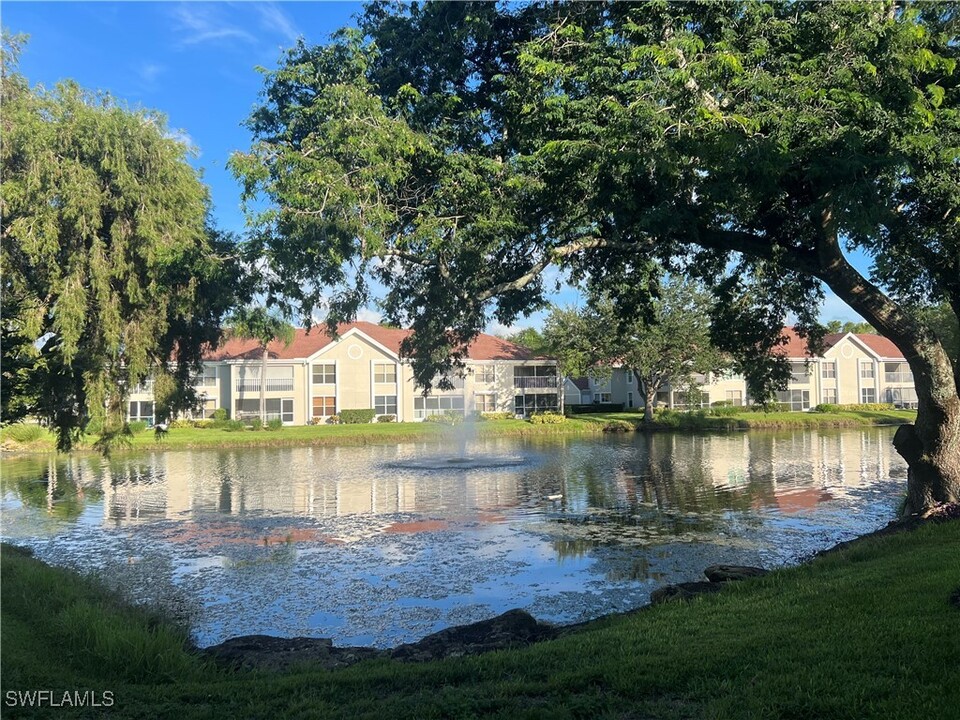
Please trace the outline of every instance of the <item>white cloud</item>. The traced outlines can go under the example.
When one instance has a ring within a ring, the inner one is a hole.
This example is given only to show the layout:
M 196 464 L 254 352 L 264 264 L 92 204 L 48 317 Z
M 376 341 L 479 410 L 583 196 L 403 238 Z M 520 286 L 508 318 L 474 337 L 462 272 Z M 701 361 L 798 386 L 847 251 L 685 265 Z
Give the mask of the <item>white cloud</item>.
M 159 76 L 166 70 L 165 66 L 154 63 L 143 63 L 138 70 L 138 74 L 141 80 L 146 84 L 152 85 Z
M 380 312 L 367 308 L 361 308 L 357 314 L 357 320 L 364 321 L 377 324 L 380 323 L 383 317 Z
M 274 31 L 283 37 L 286 42 L 290 44 L 294 44 L 301 34 L 292 21 L 280 7 L 273 2 L 261 4 L 259 3 L 254 6 L 260 18 L 262 27 L 269 31 Z
M 169 129 L 166 133 L 166 137 L 176 141 L 185 146 L 188 153 L 198 158 L 201 154 L 200 148 L 186 130 L 180 129 Z
M 178 25 L 177 30 L 180 34 L 179 42 L 181 46 L 188 46 L 213 41 L 219 41 L 238 40 L 250 43 L 257 43 L 254 35 L 226 20 L 218 8 L 214 6 L 186 3 L 182 3 L 174 8 L 173 13 Z
M 506 325 L 497 321 L 492 321 L 487 324 L 485 331 L 489 334 L 505 337 L 516 333 L 533 325 L 529 323 L 522 325 L 518 323 L 511 325 Z

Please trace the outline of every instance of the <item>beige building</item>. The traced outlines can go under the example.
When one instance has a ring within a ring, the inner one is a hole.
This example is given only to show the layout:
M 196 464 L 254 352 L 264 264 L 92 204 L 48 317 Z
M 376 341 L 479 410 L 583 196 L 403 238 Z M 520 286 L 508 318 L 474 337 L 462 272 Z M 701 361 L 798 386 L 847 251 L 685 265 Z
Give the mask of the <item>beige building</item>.
M 787 389 L 777 393 L 777 401 L 795 411 L 808 410 L 822 403 L 838 404 L 889 403 L 899 407 L 916 408 L 917 398 L 913 376 L 904 356 L 891 341 L 879 335 L 844 333 L 826 335 L 824 343 L 825 350 L 821 356 L 812 356 L 805 341 L 790 328 L 784 328 L 784 335 L 787 342 L 777 350 L 791 363 L 791 377 Z M 625 368 L 615 368 L 608 379 L 601 381 L 590 378 L 567 379 L 564 386 L 566 404 L 585 403 L 620 403 L 626 409 L 643 407 L 643 399 L 632 373 Z M 699 398 L 688 398 L 688 393 L 668 387 L 657 395 L 657 405 L 678 409 L 709 406 L 718 402 L 727 402 L 736 406 L 751 404 L 743 377 L 732 373 L 718 374 L 695 376 L 700 392 Z
M 452 377 L 453 390 L 434 390 L 426 398 L 414 384 L 411 364 L 400 357 L 400 344 L 411 331 L 384 327 L 366 321 L 341 326 L 337 340 L 330 337 L 322 327 L 296 331 L 295 339 L 288 347 L 277 341 L 269 344 L 266 377 L 261 379 L 262 353 L 255 341 L 232 339 L 205 356 L 203 375 L 195 379 L 204 417 L 209 417 L 217 408 L 227 408 L 232 419 L 251 419 L 260 416 L 261 382 L 265 383 L 267 419 L 278 418 L 290 426 L 325 422 L 345 409 L 374 409 L 378 416 L 392 415 L 399 421 L 417 421 L 447 411 L 469 414 L 476 412 L 508 412 L 522 417 L 536 411 L 562 409 L 562 398 L 556 360 L 536 356 L 528 350 L 497 337 L 482 334 L 469 346 L 463 375 Z M 129 419 L 153 422 L 153 390 L 149 383 L 136 389 L 129 399 Z

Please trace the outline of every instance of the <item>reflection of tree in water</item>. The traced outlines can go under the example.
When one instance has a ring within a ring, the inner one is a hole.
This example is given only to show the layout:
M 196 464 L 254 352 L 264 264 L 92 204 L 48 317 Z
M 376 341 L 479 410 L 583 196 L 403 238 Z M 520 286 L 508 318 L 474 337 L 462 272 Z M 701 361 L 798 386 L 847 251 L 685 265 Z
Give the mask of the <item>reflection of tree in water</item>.
M 23 504 L 29 507 L 44 509 L 52 516 L 66 520 L 74 520 L 82 513 L 87 501 L 96 502 L 102 498 L 99 475 L 96 471 L 75 458 L 51 458 L 40 458 L 18 459 L 14 462 L 5 462 L 2 483 L 3 493 L 12 492 Z

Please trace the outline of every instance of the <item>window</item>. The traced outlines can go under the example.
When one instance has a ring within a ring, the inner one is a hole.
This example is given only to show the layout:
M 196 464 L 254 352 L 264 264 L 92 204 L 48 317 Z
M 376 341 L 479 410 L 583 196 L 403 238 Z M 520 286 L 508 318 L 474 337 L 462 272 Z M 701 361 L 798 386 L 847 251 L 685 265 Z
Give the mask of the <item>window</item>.
M 594 393 L 594 404 L 605 403 L 611 403 L 611 393 L 607 392 L 600 393 Z
M 211 387 L 216 385 L 217 375 L 216 366 L 209 366 L 205 365 L 201 373 L 195 376 L 194 377 L 192 383 L 194 387 Z
M 917 408 L 918 400 L 915 388 L 887 388 L 884 393 L 885 401 L 894 405 L 900 408 Z
M 515 413 L 518 415 L 528 415 L 537 412 L 554 411 L 558 411 L 558 399 L 556 394 L 545 394 L 515 395 Z
M 914 383 L 914 378 L 912 372 L 907 363 L 884 363 L 884 378 L 886 383 Z
M 725 394 L 725 399 L 730 405 L 737 406 L 743 406 L 743 398 L 741 390 L 727 390 Z
M 195 410 L 191 412 L 191 414 L 199 417 L 208 419 L 212 417 L 217 407 L 217 403 L 215 399 L 211 399 L 201 398 Z
M 787 410 L 795 411 L 808 410 L 810 407 L 810 394 L 808 390 L 788 390 L 784 391 L 780 391 L 776 393 L 776 398 L 779 404 L 786 407 Z
M 322 363 L 312 365 L 313 384 L 336 384 L 336 367 L 335 363 Z
M 626 376 L 627 384 L 632 386 L 634 381 L 634 375 L 633 371 L 629 370 L 627 371 L 626 372 Z M 631 406 L 632 408 L 632 403 Z
M 628 407 L 633 409 L 634 405 L 633 392 L 628 392 Z
M 145 421 L 148 425 L 152 425 L 154 420 L 154 403 L 151 401 L 129 401 L 128 422 L 141 421 Z
M 791 382 L 795 383 L 804 384 L 809 383 L 809 378 L 808 369 L 805 363 L 791 363 Z
M 374 383 L 396 383 L 396 365 L 393 363 L 374 363 Z
M 379 395 L 375 397 L 374 408 L 377 415 L 397 415 L 397 395 Z
M 336 396 L 321 396 L 312 398 L 312 416 L 314 419 L 324 417 L 328 417 L 336 414 Z
M 860 377 L 863 379 L 874 379 L 874 367 L 872 363 L 864 363 L 860 365 Z
M 861 403 L 876 403 L 876 388 L 861 388 Z
M 494 365 L 482 365 L 475 368 L 475 381 L 479 383 L 493 383 L 496 379 L 496 369 Z
M 418 396 L 414 398 L 414 419 L 421 419 L 427 416 L 440 414 L 450 411 L 456 411 L 462 413 L 464 410 L 464 400 L 463 396 Z
M 709 407 L 710 401 L 710 394 L 697 390 L 691 393 L 683 392 L 674 392 L 674 399 L 673 397 L 674 408 L 679 408 L 683 409 Z
M 475 393 L 475 408 L 477 412 L 485 413 L 488 412 L 497 412 L 496 394 L 490 393 Z
M 826 379 L 831 378 L 837 378 L 837 367 L 835 361 L 825 361 L 821 363 L 821 377 Z
M 655 396 L 654 404 L 657 405 L 670 406 L 670 391 L 658 391 Z
M 279 418 L 286 423 L 293 423 L 293 398 L 266 398 L 266 421 Z M 260 399 L 237 399 L 235 403 L 235 419 L 246 420 L 260 417 Z
M 823 402 L 829 404 L 838 404 L 838 393 L 836 388 L 823 388 Z

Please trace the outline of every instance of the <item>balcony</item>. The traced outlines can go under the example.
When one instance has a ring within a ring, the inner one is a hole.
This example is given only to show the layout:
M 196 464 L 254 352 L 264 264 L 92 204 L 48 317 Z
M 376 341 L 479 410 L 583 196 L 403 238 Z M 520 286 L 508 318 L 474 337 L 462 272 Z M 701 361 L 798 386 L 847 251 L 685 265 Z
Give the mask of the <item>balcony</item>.
M 514 388 L 519 389 L 547 389 L 556 391 L 559 386 L 559 376 L 514 376 Z
M 265 392 L 293 391 L 294 387 L 294 382 L 293 378 L 267 378 Z M 235 384 L 236 391 L 244 393 L 249 392 L 255 392 L 259 393 L 261 390 L 261 380 L 258 378 L 238 378 Z
M 890 384 L 914 384 L 914 378 L 913 373 L 908 371 L 909 372 L 884 372 L 884 382 Z

